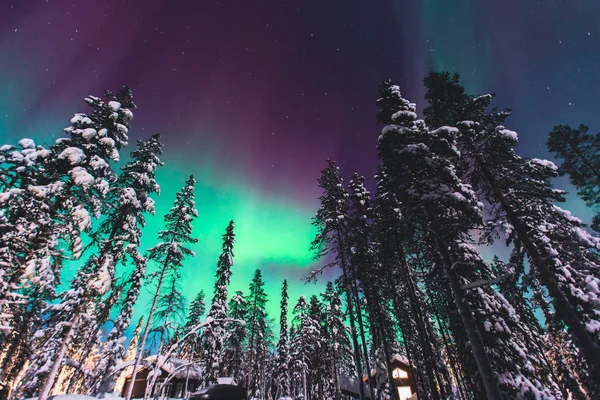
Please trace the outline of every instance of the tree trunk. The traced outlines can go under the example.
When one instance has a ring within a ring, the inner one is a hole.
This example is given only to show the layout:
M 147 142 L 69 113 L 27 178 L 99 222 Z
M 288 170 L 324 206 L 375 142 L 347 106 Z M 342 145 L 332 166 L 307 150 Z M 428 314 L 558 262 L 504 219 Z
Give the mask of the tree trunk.
M 444 273 L 450 285 L 454 299 L 457 308 L 467 335 L 485 390 L 486 394 L 488 400 L 502 400 L 502 397 L 495 374 L 493 370 L 472 314 L 467 302 L 463 295 L 460 282 L 454 270 L 450 256 L 447 250 L 447 246 L 440 237 L 436 235 L 436 244 L 443 261 Z M 427 211 L 431 221 L 433 219 L 431 213 Z
M 374 391 L 373 386 L 371 381 L 371 377 L 370 364 L 368 358 L 368 350 L 366 344 L 366 339 L 363 322 L 359 296 L 356 284 L 354 277 L 352 277 L 351 285 L 354 298 L 355 298 L 357 311 L 357 316 L 362 347 L 363 349 L 363 354 L 368 380 L 371 399 L 375 399 Z
M 351 335 L 353 343 L 355 365 L 359 381 L 359 400 L 365 400 L 364 382 L 362 380 L 362 371 L 359 346 L 357 336 L 352 304 L 350 284 L 348 278 L 348 274 L 342 244 L 340 233 L 338 231 L 338 245 L 339 243 L 338 253 L 340 257 L 341 264 L 346 297 L 348 315 L 350 321 Z
M 160 292 L 166 273 L 166 268 L 164 265 L 158 282 L 158 283 L 156 292 L 154 296 L 153 301 L 147 320 L 141 342 L 140 343 L 138 352 L 134 363 L 131 377 L 128 385 L 126 390 L 125 400 L 131 400 L 132 393 L 135 380 L 137 373 L 137 369 L 140 363 L 143 356 L 145 345 L 149 332 L 152 320 L 152 318 L 156 308 L 158 299 Z
M 575 309 L 570 303 L 563 293 L 544 259 L 528 234 L 527 229 L 513 209 L 504 195 L 503 191 L 499 188 L 491 172 L 479 154 L 474 154 L 477 162 L 484 176 L 494 191 L 504 210 L 508 220 L 513 226 L 526 251 L 539 274 L 540 279 L 546 287 L 550 295 L 554 300 L 554 305 L 558 315 L 570 329 L 572 334 L 581 347 L 583 355 L 589 363 L 592 368 L 592 374 L 597 382 L 600 382 L 600 350 L 597 345 L 593 343 L 586 330 L 576 313 Z
M 77 311 L 74 316 L 70 323 L 66 334 L 61 345 L 54 361 L 44 382 L 39 395 L 38 400 L 47 400 L 48 397 L 54 383 L 57 375 L 62 363 L 65 354 L 76 326 L 79 321 L 79 311 Z

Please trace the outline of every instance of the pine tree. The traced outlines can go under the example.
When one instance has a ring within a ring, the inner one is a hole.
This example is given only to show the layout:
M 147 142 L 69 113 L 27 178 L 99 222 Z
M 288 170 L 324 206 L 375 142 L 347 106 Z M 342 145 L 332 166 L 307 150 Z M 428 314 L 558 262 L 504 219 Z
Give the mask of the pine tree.
M 190 175 L 181 191 L 176 194 L 176 198 L 173 206 L 164 218 L 166 229 L 159 232 L 158 238 L 161 242 L 150 249 L 148 259 L 155 261 L 159 268 L 152 276 L 156 286 L 151 307 L 149 311 L 140 346 L 140 350 L 134 364 L 131 380 L 126 391 L 126 399 L 130 400 L 133 388 L 131 382 L 135 382 L 136 371 L 143 355 L 146 343 L 163 284 L 167 278 L 173 279 L 178 275 L 183 263 L 184 258 L 195 254 L 185 245 L 196 243 L 197 239 L 192 237 L 192 221 L 197 215 L 194 198 L 194 189 L 195 181 L 194 177 Z
M 172 341 L 176 330 L 180 327 L 185 315 L 185 299 L 179 287 L 178 283 L 181 278 L 177 273 L 170 277 L 170 281 L 163 289 L 158 298 L 156 310 L 154 315 L 155 323 L 154 331 L 160 333 L 160 343 L 167 343 Z
M 590 270 L 590 266 L 598 266 L 598 257 L 594 249 L 599 239 L 584 231 L 581 221 L 575 218 L 568 212 L 556 206 L 555 203 L 564 201 L 564 192 L 553 188 L 550 181 L 557 173 L 556 165 L 546 160 L 524 159 L 515 153 L 514 148 L 518 139 L 517 134 L 501 125 L 508 115 L 508 112 L 486 111 L 493 99 L 492 95 L 473 97 L 464 93 L 464 88 L 456 82 L 449 82 L 442 77 L 445 86 L 456 87 L 463 93 L 460 104 L 453 107 L 464 110 L 457 114 L 457 120 L 439 120 L 447 124 L 456 125 L 457 144 L 463 160 L 459 172 L 479 191 L 490 206 L 492 217 L 491 226 L 503 230 L 508 243 L 519 242 L 525 248 L 531 267 L 529 274 L 536 274 L 552 299 L 558 316 L 564 323 L 587 359 L 590 373 L 595 377 L 591 380 L 600 381 L 600 329 L 596 329 L 600 324 L 595 287 L 600 285 L 600 280 Z M 439 91 L 441 96 L 445 91 L 436 86 L 428 91 Z M 597 386 L 587 390 L 600 392 Z
M 264 283 L 261 271 L 257 269 L 249 286 L 249 294 L 247 298 L 248 307 L 247 310 L 247 324 L 248 346 L 246 355 L 248 391 L 251 398 L 263 399 L 266 397 L 265 384 L 266 377 L 265 366 L 268 354 L 269 337 L 270 335 L 267 317 L 266 305 L 268 300 L 264 287 Z
M 154 193 L 159 193 L 160 189 L 155 179 L 155 171 L 163 163 L 158 159 L 162 152 L 161 136 L 157 134 L 144 141 L 138 141 L 138 148 L 131 154 L 132 160 L 123 167 L 115 184 L 107 196 L 108 209 L 106 218 L 94 237 L 101 242 L 102 253 L 111 261 L 108 265 L 111 276 L 115 274 L 114 269 L 119 262 L 125 262 L 128 255 L 135 269 L 127 279 L 129 285 L 118 316 L 101 350 L 100 361 L 94 370 L 95 375 L 89 386 L 89 392 L 93 394 L 100 392 L 111 392 L 118 376 L 115 369 L 124 356 L 125 350 L 123 346 L 126 331 L 130 323 L 134 305 L 139 295 L 146 268 L 146 260 L 138 251 L 146 213 L 155 214 L 154 201 L 149 196 Z M 113 240 L 101 240 L 107 236 Z
M 85 100 L 93 107 L 93 113 L 89 117 L 84 114 L 76 114 L 69 127 L 64 130 L 70 137 L 57 140 L 50 150 L 50 155 L 46 161 L 44 173 L 37 178 L 37 183 L 42 184 L 37 190 L 39 196 L 52 203 L 55 226 L 61 226 L 62 233 L 58 236 L 68 238 L 72 255 L 76 259 L 80 257 L 82 251 L 81 232 L 89 230 L 91 226 L 90 214 L 98 218 L 102 210 L 103 201 L 114 179 L 109 161 L 118 161 L 120 148 L 127 144 L 128 125 L 133 116 L 129 108 L 135 107 L 129 88 L 123 88 L 116 96 L 109 92 L 104 95 L 110 100 L 107 104 L 97 97 L 90 96 Z M 93 331 L 93 318 L 90 314 L 87 324 L 81 321 L 88 313 L 81 311 L 81 305 L 92 297 L 106 293 L 106 282 L 111 280 L 106 273 L 107 261 L 101 257 L 97 259 L 91 259 L 82 270 L 91 267 L 96 269 L 83 272 L 94 283 L 87 289 L 83 284 L 77 289 L 85 292 L 63 296 L 63 301 L 67 301 L 72 309 L 72 320 L 66 325 L 51 326 L 44 332 L 40 331 L 36 336 L 42 343 L 35 345 L 39 348 L 45 348 L 49 352 L 39 356 L 53 361 L 40 390 L 40 398 L 45 400 L 53 385 L 69 343 L 77 327 L 84 327 Z M 39 267 L 44 271 L 46 284 L 45 290 L 52 294 L 53 282 L 57 282 L 57 271 L 48 268 L 48 252 L 42 258 L 30 253 L 25 262 L 24 277 L 35 284 L 39 284 Z M 59 348 L 50 343 L 44 343 L 45 338 L 51 337 L 55 338 L 63 336 L 63 342 Z M 31 372 L 26 375 L 36 381 L 38 373 Z M 49 187 L 60 188 L 53 191 L 47 191 Z M 43 242 L 48 233 L 42 233 Z M 51 332 L 58 326 L 60 331 Z M 78 307 L 76 298 L 81 302 Z M 54 237 L 54 246 L 58 246 Z M 40 361 L 39 357 L 32 365 Z
M 235 240 L 234 227 L 234 222 L 230 221 L 223 238 L 222 252 L 217 263 L 216 279 L 213 299 L 211 307 L 206 320 L 207 324 L 201 337 L 202 347 L 202 364 L 205 370 L 203 385 L 207 386 L 216 383 L 223 369 L 223 363 L 224 343 L 226 332 L 228 313 L 228 288 L 231 278 L 231 268 L 233 265 L 233 248 Z
M 389 178 L 385 169 L 380 167 L 376 175 L 377 183 L 377 192 L 373 206 L 373 235 L 375 243 L 376 265 L 373 275 L 373 285 L 380 289 L 382 299 L 391 299 L 389 313 L 396 317 L 396 324 L 400 330 L 406 358 L 414 371 L 415 386 L 422 397 L 432 398 L 445 397 L 451 392 L 449 372 L 440 348 L 441 344 L 415 270 L 421 254 L 409 254 L 409 249 L 418 248 L 419 238 L 411 235 L 410 222 L 400 213 L 401 205 L 390 188 Z M 384 357 L 389 360 L 391 350 L 383 348 Z M 393 330 L 394 326 L 386 321 L 387 330 Z M 383 337 L 393 337 L 393 333 L 384 333 Z M 387 372 L 391 374 L 390 367 L 386 365 Z M 447 348 L 446 352 L 451 352 L 452 348 Z M 394 346 L 390 342 L 387 347 Z M 426 281 L 425 286 L 431 283 Z M 438 320 L 443 316 L 437 316 Z
M 329 281 L 326 286 L 326 290 L 322 296 L 324 304 L 324 349 L 322 355 L 332 380 L 330 395 L 337 400 L 341 399 L 340 384 L 340 376 L 352 376 L 355 370 L 354 361 L 352 354 L 352 346 L 348 334 L 348 329 L 344 323 L 345 317 L 342 306 L 341 295 L 341 290 L 335 287 L 333 283 Z
M 593 207 L 597 212 L 593 219 L 592 227 L 595 231 L 600 231 L 600 214 L 598 210 L 600 206 L 600 134 L 592 135 L 588 133 L 589 129 L 586 125 L 581 125 L 577 128 L 572 128 L 567 125 L 558 125 L 550 132 L 547 145 L 549 151 L 562 161 L 558 171 L 561 176 L 568 174 L 570 181 L 577 189 L 579 194 L 589 207 Z
M 347 225 L 348 215 L 348 195 L 344 189 L 343 182 L 340 173 L 333 160 L 328 159 L 326 168 L 321 172 L 321 176 L 318 181 L 318 186 L 324 190 L 319 198 L 320 206 L 312 222 L 317 229 L 317 234 L 311 245 L 311 249 L 314 253 L 317 260 L 334 254 L 334 260 L 312 274 L 313 279 L 318 273 L 328 267 L 339 266 L 342 271 L 343 282 L 353 345 L 357 378 L 359 382 L 360 400 L 365 399 L 365 388 L 362 378 L 363 372 L 360 359 L 360 352 L 356 329 L 356 319 L 361 318 L 360 309 L 354 300 L 353 283 L 353 272 L 349 260 L 348 229 Z
M 275 393 L 275 398 L 288 396 L 291 394 L 290 387 L 289 354 L 289 337 L 287 317 L 288 313 L 288 302 L 289 298 L 288 293 L 288 285 L 287 280 L 284 279 L 281 293 L 280 310 L 280 328 L 279 339 L 277 343 L 277 352 L 274 369 Z
M 310 306 L 306 301 L 305 296 L 301 296 L 294 307 L 294 334 L 291 338 L 290 347 L 290 354 L 292 365 L 292 374 L 296 389 L 296 395 L 301 395 L 303 399 L 308 399 L 308 393 L 314 393 L 310 390 L 309 383 L 309 376 L 312 370 L 312 363 L 316 354 L 320 351 L 321 337 L 321 332 L 319 323 L 310 317 Z
M 195 299 L 191 302 L 185 324 L 183 328 L 183 334 L 184 336 L 191 332 L 192 328 L 199 324 L 206 311 L 205 298 L 205 294 L 203 290 L 200 290 Z M 181 353 L 181 357 L 185 359 L 190 359 L 199 355 L 199 333 L 195 333 L 190 336 L 190 339 L 185 342 L 182 346 Z
M 384 128 L 378 144 L 379 155 L 388 173 L 405 215 L 427 229 L 423 237 L 428 246 L 438 254 L 431 254 L 442 265 L 444 278 L 452 290 L 454 306 L 458 309 L 487 397 L 491 399 L 502 399 L 502 393 L 510 397 L 523 397 L 533 395 L 550 398 L 560 394 L 555 383 L 545 375 L 538 379 L 536 369 L 540 362 L 527 351 L 519 321 L 514 310 L 503 297 L 488 285 L 479 285 L 478 282 L 493 278 L 488 266 L 471 244 L 470 231 L 482 226 L 482 205 L 469 185 L 462 182 L 457 176 L 455 162 L 460 156 L 456 148 L 456 129 L 442 127 L 431 133 L 422 121 L 416 121 L 414 105 L 402 98 L 398 87 L 387 81 L 381 85 L 382 98 L 386 98 L 386 107 L 394 98 L 397 105 L 396 112 L 386 115 L 380 114 L 380 119 L 392 123 Z M 495 373 L 500 378 L 496 382 Z
M 229 302 L 229 316 L 231 320 L 228 325 L 227 330 L 228 331 L 225 343 L 224 360 L 224 370 L 226 375 L 234 378 L 235 382 L 241 383 L 246 381 L 243 365 L 244 359 L 244 352 L 246 347 L 247 331 L 248 307 L 248 300 L 242 290 L 236 291 Z

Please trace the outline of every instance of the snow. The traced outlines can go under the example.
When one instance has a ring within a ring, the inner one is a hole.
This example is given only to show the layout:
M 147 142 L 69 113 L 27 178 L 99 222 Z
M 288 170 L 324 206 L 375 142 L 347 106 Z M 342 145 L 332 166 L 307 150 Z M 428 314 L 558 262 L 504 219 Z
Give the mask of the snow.
M 8 151 L 14 148 L 13 147 L 13 146 L 6 144 L 1 146 L 0 147 L 0 151 Z
M 83 150 L 77 147 L 67 147 L 59 154 L 58 159 L 67 159 L 73 165 L 78 165 L 82 163 L 86 158 L 85 154 L 84 154 Z
M 133 113 L 128 109 L 122 109 L 121 112 L 123 116 L 123 120 L 126 122 L 130 122 L 133 118 Z
M 529 160 L 532 162 L 531 163 L 539 165 L 550 169 L 553 171 L 557 171 L 558 169 L 558 167 L 551 161 L 544 159 L 533 158 L 533 159 Z
M 495 131 L 501 136 L 510 140 L 514 142 L 518 142 L 518 134 L 515 132 L 511 130 L 506 129 L 502 126 L 498 126 Z
M 109 107 L 113 112 L 117 112 L 121 107 L 121 103 L 120 103 L 116 101 L 110 101 L 108 104 Z
M 109 148 L 111 148 L 115 147 L 115 143 L 113 139 L 108 137 L 103 137 L 99 142 L 103 145 Z
M 89 141 L 90 140 L 97 135 L 97 133 L 95 129 L 91 128 L 88 128 L 81 130 L 81 136 L 85 139 Z
M 76 184 L 85 188 L 89 187 L 89 186 L 93 185 L 94 181 L 94 177 L 88 173 L 86 169 L 82 167 L 75 167 L 68 173 Z
M 443 126 L 431 132 L 433 134 L 438 135 L 441 133 L 457 134 L 459 133 L 459 129 L 455 127 L 447 126 Z
M 18 143 L 23 149 L 33 149 L 35 148 L 35 144 L 33 140 L 32 139 L 24 138 L 25 139 L 21 139 Z
M 91 119 L 84 114 L 75 114 L 73 118 L 69 122 L 74 125 L 76 124 L 87 125 L 93 125 L 93 123 Z
M 407 111 L 401 110 L 402 111 L 395 112 L 391 117 L 393 121 L 403 118 L 404 119 L 410 119 L 414 120 L 417 118 L 417 114 L 411 111 Z

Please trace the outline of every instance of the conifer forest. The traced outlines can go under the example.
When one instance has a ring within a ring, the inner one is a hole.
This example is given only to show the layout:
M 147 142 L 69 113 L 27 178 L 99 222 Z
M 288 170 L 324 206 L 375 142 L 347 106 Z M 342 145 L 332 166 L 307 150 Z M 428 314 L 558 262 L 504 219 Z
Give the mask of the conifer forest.
M 593 2 L 531 5 L 512 0 L 502 6 L 459 0 L 453 5 L 434 0 L 417 5 L 401 0 L 322 2 L 221 2 L 105 1 L 0 4 L 0 9 L 0 159 L 0 400 L 173 399 L 286 400 L 415 400 L 600 399 L 600 120 L 597 113 L 600 66 L 599 7 Z

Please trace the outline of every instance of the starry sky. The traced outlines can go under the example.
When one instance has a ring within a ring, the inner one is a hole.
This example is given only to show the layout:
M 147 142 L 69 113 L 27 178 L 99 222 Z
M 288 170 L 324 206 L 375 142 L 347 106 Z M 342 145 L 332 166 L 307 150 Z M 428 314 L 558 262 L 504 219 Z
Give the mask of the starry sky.
M 324 284 L 304 285 L 300 279 L 316 266 L 307 248 L 315 232 L 309 223 L 318 206 L 316 181 L 327 157 L 335 158 L 347 178 L 356 170 L 371 178 L 377 164 L 375 145 L 380 130 L 375 121 L 377 84 L 389 77 L 400 83 L 403 95 L 424 108 L 422 78 L 432 69 L 459 72 L 467 89 L 473 93 L 496 92 L 498 105 L 515 111 L 506 125 L 520 133 L 519 152 L 526 156 L 549 157 L 544 142 L 553 125 L 586 123 L 595 131 L 600 130 L 597 95 L 600 91 L 600 3 L 596 0 L 450 0 L 254 0 L 211 1 L 207 0 L 1 0 L 0 5 L 0 143 L 15 143 L 24 136 L 46 144 L 59 137 L 74 112 L 87 112 L 82 97 L 127 85 L 132 87 L 137 108 L 130 133 L 133 142 L 157 132 L 163 134 L 165 165 L 157 175 L 163 191 L 157 202 L 157 216 L 150 218 L 143 240 L 144 248 L 153 245 L 163 217 L 188 174 L 194 173 L 198 181 L 196 196 L 199 217 L 194 226 L 196 258 L 186 261 L 182 289 L 190 301 L 202 287 L 211 299 L 213 278 L 222 235 L 229 219 L 235 219 L 237 239 L 231 290 L 246 289 L 256 267 L 264 272 L 272 317 L 277 317 L 281 281 L 289 279 L 291 299 L 319 292 Z M 582 202 L 571 195 L 567 206 L 586 221 L 590 218 Z M 136 317 L 145 312 L 150 293 L 143 291 Z M 65 269 L 65 281 L 72 273 L 75 265 Z M 564 178 L 556 184 L 571 191 Z M 332 270 L 323 279 L 336 275 Z

